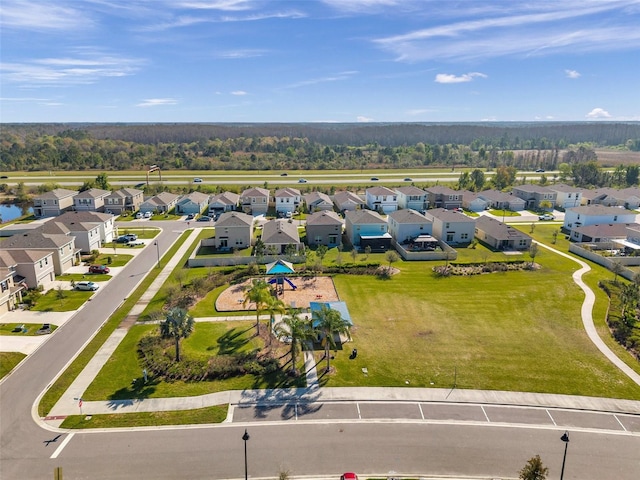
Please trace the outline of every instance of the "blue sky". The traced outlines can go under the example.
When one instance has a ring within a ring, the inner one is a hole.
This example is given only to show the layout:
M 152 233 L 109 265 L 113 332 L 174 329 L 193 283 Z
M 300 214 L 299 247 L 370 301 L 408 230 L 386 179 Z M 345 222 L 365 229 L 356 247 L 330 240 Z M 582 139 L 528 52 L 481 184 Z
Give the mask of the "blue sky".
M 1 0 L 0 115 L 1 122 L 395 122 L 640 120 L 640 0 L 539 0 L 533 1 L 429 0 Z

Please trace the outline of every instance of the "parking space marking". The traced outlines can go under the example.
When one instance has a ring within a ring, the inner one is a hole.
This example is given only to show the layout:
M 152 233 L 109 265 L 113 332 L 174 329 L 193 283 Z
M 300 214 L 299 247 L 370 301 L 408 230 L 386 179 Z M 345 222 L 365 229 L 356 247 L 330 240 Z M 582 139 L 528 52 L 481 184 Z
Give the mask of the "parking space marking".
M 548 409 L 545 409 L 545 410 L 550 418 L 554 425 L 554 426 L 558 426 L 557 425 L 554 419 Z
M 58 457 L 59 455 L 75 434 L 76 433 L 71 433 L 67 435 L 67 436 L 53 453 L 50 457 L 50 459 L 54 459 Z
M 422 420 L 425 420 L 424 414 L 422 408 L 421 404 L 419 403 L 418 402 L 418 406 L 421 416 Z
M 617 421 L 625 432 L 627 431 L 627 430 L 623 424 L 622 423 L 617 416 L 618 415 L 613 414 L 613 416 Z
M 358 418 L 361 419 L 362 419 L 360 409 L 359 403 L 356 403 L 358 414 Z
M 480 405 L 481 408 L 483 413 L 484 413 L 486 419 L 488 423 L 492 423 L 491 422 L 484 408 L 484 406 Z

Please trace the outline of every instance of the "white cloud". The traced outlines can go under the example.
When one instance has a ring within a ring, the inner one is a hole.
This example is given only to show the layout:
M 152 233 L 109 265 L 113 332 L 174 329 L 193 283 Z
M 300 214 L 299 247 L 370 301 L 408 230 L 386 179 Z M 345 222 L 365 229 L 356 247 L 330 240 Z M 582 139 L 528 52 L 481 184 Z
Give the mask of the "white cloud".
M 458 76 L 451 74 L 437 74 L 435 78 L 435 83 L 442 83 L 446 84 L 453 83 L 460 83 L 469 82 L 476 78 L 487 78 L 487 75 L 477 72 L 472 72 Z
M 30 0 L 2 0 L 2 14 L 0 17 L 0 25 L 4 28 L 9 28 L 42 31 L 52 31 L 57 30 L 62 31 L 83 29 L 93 25 L 92 20 L 85 15 L 82 10 L 77 9 L 49 2 L 41 2 Z
M 56 58 L 28 59 L 21 63 L 0 63 L 0 71 L 6 81 L 31 86 L 63 86 L 95 83 L 100 79 L 106 77 L 121 77 L 133 74 L 143 62 L 137 59 L 122 57 L 105 53 L 89 48 L 78 48 L 75 56 L 67 56 Z
M 566 69 L 565 72 L 566 77 L 572 79 L 576 79 L 580 77 L 581 75 L 578 71 L 574 70 Z
M 264 56 L 267 51 L 258 49 L 243 49 L 241 50 L 232 50 L 217 52 L 213 53 L 215 58 L 228 59 L 239 59 L 259 57 Z
M 611 118 L 611 116 L 609 112 L 601 108 L 594 108 L 594 109 L 587 114 L 586 113 L 586 118 L 596 119 L 607 118 Z
M 501 13 L 493 12 L 467 20 L 462 18 L 466 14 L 450 12 L 457 21 L 372 40 L 380 48 L 393 54 L 398 61 L 413 62 L 440 59 L 465 59 L 490 58 L 509 55 L 528 56 L 540 56 L 565 52 L 578 53 L 632 49 L 640 46 L 640 31 L 637 27 L 637 16 L 624 9 L 638 2 L 634 0 L 591 2 L 581 2 L 567 0 L 562 2 L 512 3 Z M 608 15 L 609 21 L 605 27 L 593 19 L 603 15 Z
M 373 122 L 374 120 L 375 119 L 363 116 L 357 116 L 357 122 L 362 123 L 364 123 Z
M 378 13 L 388 7 L 393 7 L 395 8 L 404 6 L 408 4 L 407 0 L 323 0 L 324 3 L 337 10 L 353 13 L 369 14 L 374 13 Z
M 140 103 L 136 104 L 136 107 L 153 107 L 158 106 L 173 105 L 178 104 L 176 100 L 172 98 L 157 98 L 155 99 L 145 99 Z
M 427 113 L 431 113 L 436 111 L 438 110 L 433 109 L 429 109 L 423 108 L 425 109 L 414 109 L 406 111 L 405 114 L 411 116 L 416 116 L 421 115 Z
M 255 2 L 251 0 L 183 0 L 173 4 L 177 7 L 189 9 L 211 10 L 234 11 L 242 11 L 250 9 Z
M 358 73 L 357 71 L 344 71 L 332 76 L 323 77 L 307 80 L 302 81 L 292 84 L 286 86 L 285 88 L 296 88 L 313 85 L 321 83 L 340 81 L 350 79 L 354 75 Z
M 237 90 L 236 91 L 232 91 L 231 94 L 235 96 L 242 96 L 247 95 L 247 91 Z

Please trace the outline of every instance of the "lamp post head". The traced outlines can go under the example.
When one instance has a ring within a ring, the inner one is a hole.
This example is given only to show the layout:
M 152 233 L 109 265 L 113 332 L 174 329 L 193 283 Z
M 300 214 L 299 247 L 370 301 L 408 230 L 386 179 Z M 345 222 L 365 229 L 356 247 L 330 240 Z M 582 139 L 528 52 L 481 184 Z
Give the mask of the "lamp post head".
M 564 442 L 568 443 L 569 441 L 569 435 L 567 431 L 565 431 L 565 433 L 561 436 L 561 440 Z
M 245 428 L 244 436 L 243 434 L 242 438 L 245 442 L 249 440 L 250 438 L 250 437 L 246 429 Z

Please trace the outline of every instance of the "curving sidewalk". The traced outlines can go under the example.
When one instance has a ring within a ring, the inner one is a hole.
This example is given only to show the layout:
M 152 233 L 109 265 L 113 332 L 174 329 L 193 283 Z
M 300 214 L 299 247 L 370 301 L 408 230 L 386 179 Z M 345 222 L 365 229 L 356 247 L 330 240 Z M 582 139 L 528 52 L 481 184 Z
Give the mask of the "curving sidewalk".
M 252 404 L 271 405 L 295 402 L 303 403 L 316 402 L 373 401 L 434 402 L 491 404 L 500 405 L 550 407 L 624 413 L 640 414 L 640 402 L 631 400 L 520 392 L 468 390 L 428 388 L 361 387 L 319 388 L 313 357 L 306 352 L 305 359 L 308 388 L 281 390 L 257 390 L 227 391 L 192 397 L 156 398 L 102 401 L 83 401 L 80 412 L 78 401 L 127 333 L 128 326 L 120 326 L 109 338 L 57 403 L 45 419 L 50 426 L 58 426 L 65 416 L 79 414 L 104 414 L 187 410 L 227 404 L 231 405 Z M 591 315 L 596 295 L 582 280 L 583 274 L 591 270 L 588 264 L 547 245 L 538 244 L 544 248 L 574 261 L 582 267 L 573 274 L 573 280 L 585 293 L 581 314 L 584 327 L 590 339 L 605 356 L 640 386 L 640 376 L 614 354 L 598 335 Z M 171 273 L 199 232 L 195 229 L 128 315 L 135 317 L 140 314 Z M 237 320 L 242 317 L 201 317 L 195 321 L 218 321 Z M 246 318 L 255 319 L 255 315 Z
M 581 314 L 583 325 L 589 338 L 596 347 L 615 365 L 638 385 L 640 385 L 640 375 L 620 359 L 603 341 L 598 334 L 593 321 L 592 313 L 595 300 L 595 293 L 582 281 L 582 276 L 592 268 L 585 262 L 549 246 L 536 242 L 540 246 L 577 263 L 582 267 L 572 274 L 572 276 L 575 283 L 582 289 L 585 294 L 585 299 L 582 305 Z

